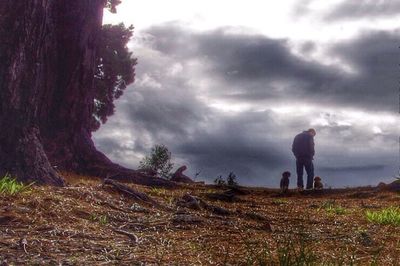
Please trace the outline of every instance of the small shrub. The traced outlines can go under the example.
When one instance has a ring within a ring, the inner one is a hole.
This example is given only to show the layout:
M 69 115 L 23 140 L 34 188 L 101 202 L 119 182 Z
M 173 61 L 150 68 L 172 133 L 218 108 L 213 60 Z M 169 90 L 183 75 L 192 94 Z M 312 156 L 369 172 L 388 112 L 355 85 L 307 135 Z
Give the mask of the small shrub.
M 22 192 L 28 189 L 33 183 L 26 185 L 21 182 L 19 182 L 14 178 L 13 178 L 8 174 L 7 174 L 2 178 L 0 180 L 0 194 L 5 194 L 14 195 L 18 193 Z
M 215 184 L 219 186 L 223 186 L 226 185 L 226 181 L 223 179 L 222 175 L 221 175 L 217 177 L 214 181 Z
M 227 184 L 230 186 L 238 186 L 238 184 L 236 180 L 236 175 L 232 172 L 230 172 L 227 178 Z
M 223 186 L 227 185 L 233 187 L 239 186 L 236 180 L 236 175 L 232 172 L 230 172 L 227 177 L 226 180 L 220 175 L 214 180 L 214 184 L 218 185 L 219 186 Z
M 389 225 L 400 226 L 400 208 L 398 207 L 390 207 L 377 211 L 367 211 L 365 215 L 368 221 L 371 222 L 384 225 Z
M 173 167 L 174 163 L 171 163 L 171 153 L 166 146 L 161 144 L 162 145 L 155 145 L 152 149 L 150 155 L 146 156 L 142 161 L 140 161 L 139 169 L 147 170 L 151 170 L 153 171 L 162 177 L 169 179 L 172 175 L 171 171 Z

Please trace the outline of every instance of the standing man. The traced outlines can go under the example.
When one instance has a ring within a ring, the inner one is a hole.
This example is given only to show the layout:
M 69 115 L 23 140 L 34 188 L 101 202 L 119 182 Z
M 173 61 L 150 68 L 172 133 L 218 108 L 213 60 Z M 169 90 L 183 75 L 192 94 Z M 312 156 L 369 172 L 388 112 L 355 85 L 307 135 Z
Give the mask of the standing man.
M 311 128 L 309 130 L 305 131 L 295 136 L 292 147 L 292 151 L 296 159 L 297 183 L 298 190 L 301 191 L 304 189 L 303 180 L 303 168 L 305 168 L 307 175 L 307 182 L 306 189 L 313 189 L 313 183 L 314 173 L 313 158 L 315 153 L 314 146 L 314 137 L 316 133 L 315 129 Z

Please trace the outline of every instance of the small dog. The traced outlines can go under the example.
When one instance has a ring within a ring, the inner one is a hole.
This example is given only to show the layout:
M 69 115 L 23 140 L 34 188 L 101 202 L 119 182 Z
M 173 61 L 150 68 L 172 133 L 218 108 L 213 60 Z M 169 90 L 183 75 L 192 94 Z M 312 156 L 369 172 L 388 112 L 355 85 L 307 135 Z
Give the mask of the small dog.
M 314 189 L 317 190 L 321 190 L 323 189 L 323 185 L 321 181 L 321 177 L 317 176 L 315 176 L 314 179 Z
M 282 173 L 282 179 L 281 177 L 280 185 L 281 193 L 287 193 L 289 185 L 289 178 L 291 175 L 292 174 L 288 171 L 286 171 Z

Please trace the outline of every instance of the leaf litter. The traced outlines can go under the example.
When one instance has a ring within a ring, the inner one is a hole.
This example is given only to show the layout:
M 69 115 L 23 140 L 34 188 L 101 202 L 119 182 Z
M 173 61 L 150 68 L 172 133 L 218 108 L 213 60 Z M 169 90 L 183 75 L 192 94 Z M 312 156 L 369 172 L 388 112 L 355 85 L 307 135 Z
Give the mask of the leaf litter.
M 374 224 L 367 221 L 364 213 L 371 208 L 378 209 L 390 206 L 399 206 L 400 197 L 397 193 L 377 191 L 372 188 L 361 188 L 326 191 L 317 195 L 292 193 L 282 196 L 275 189 L 257 188 L 243 188 L 247 193 L 236 193 L 234 202 L 208 196 L 232 192 L 227 188 L 201 184 L 183 185 L 177 189 L 152 188 L 131 184 L 124 184 L 136 191 L 147 194 L 154 202 L 145 202 L 120 193 L 111 186 L 106 186 L 100 179 L 63 173 L 69 185 L 63 188 L 47 187 L 33 187 L 28 191 L 14 195 L 0 195 L 0 264 L 21 265 L 43 264 L 50 265 L 258 265 L 276 265 L 285 261 L 304 262 L 297 265 L 318 265 L 323 262 L 330 265 L 347 264 L 363 265 L 372 263 L 394 265 L 400 261 L 400 227 Z M 344 209 L 343 213 L 327 211 L 326 207 Z

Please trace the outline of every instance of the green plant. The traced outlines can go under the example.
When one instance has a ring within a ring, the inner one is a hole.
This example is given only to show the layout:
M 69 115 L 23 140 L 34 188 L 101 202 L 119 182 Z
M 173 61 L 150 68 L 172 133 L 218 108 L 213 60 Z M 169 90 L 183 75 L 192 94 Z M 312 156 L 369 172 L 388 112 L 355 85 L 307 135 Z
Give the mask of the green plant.
M 103 215 L 99 217 L 98 220 L 101 225 L 106 225 L 108 223 L 108 219 L 106 215 Z
M 291 237 L 287 237 L 281 241 L 278 242 L 277 253 L 279 265 L 283 266 L 300 265 L 317 265 L 317 258 L 309 244 L 309 241 L 304 233 L 301 233 L 297 236 Z
M 251 238 L 249 238 L 244 241 L 246 254 L 245 255 L 245 265 L 258 265 L 262 266 L 267 265 L 274 265 L 273 260 L 272 254 L 269 246 L 267 242 L 263 243 L 261 243 L 257 241 L 251 240 Z
M 89 220 L 93 222 L 97 222 L 102 225 L 106 225 L 108 222 L 108 217 L 106 215 L 102 215 L 98 216 L 95 214 L 91 214 L 89 218 Z
M 230 186 L 238 186 L 238 184 L 236 180 L 236 175 L 232 172 L 230 172 L 227 178 L 227 184 Z
M 378 211 L 367 211 L 365 214 L 368 221 L 371 222 L 379 224 L 388 225 L 400 226 L 400 208 L 398 207 L 392 207 L 394 206 L 386 208 Z
M 222 178 L 222 175 L 219 175 L 214 181 L 215 184 L 219 186 L 223 186 L 226 185 L 226 181 Z
M 256 241 L 251 238 L 245 238 L 244 245 L 245 243 L 245 250 L 244 265 L 258 265 L 262 266 L 271 265 L 292 266 L 293 265 L 303 266 L 308 265 L 319 265 L 317 262 L 317 258 L 310 243 L 310 241 L 305 233 L 302 232 L 289 235 L 285 235 L 282 239 L 276 239 L 276 251 L 271 250 L 271 246 L 265 241 Z
M 2 178 L 0 180 L 0 193 L 3 194 L 15 195 L 16 194 L 25 191 L 31 187 L 34 183 L 35 182 L 29 183 L 31 184 L 26 185 L 21 182 L 19 182 L 14 178 L 13 178 L 8 174 L 7 174 Z
M 289 202 L 288 200 L 282 199 L 275 199 L 271 202 L 275 205 L 281 205 L 288 204 Z
M 343 207 L 339 205 L 336 204 L 335 201 L 325 201 L 322 205 L 318 210 L 323 209 L 329 214 L 334 215 L 334 214 L 341 215 L 346 214 L 347 210 Z
M 150 193 L 151 195 L 160 196 L 165 196 L 166 194 L 166 190 L 162 188 L 153 188 L 155 187 L 151 188 Z
M 150 170 L 161 176 L 165 178 L 170 178 L 172 174 L 171 171 L 173 167 L 173 163 L 171 163 L 171 153 L 166 146 L 161 144 L 162 145 L 155 145 L 151 150 L 151 151 L 150 155 L 146 156 L 143 159 L 140 163 L 139 168 L 145 170 Z
M 325 209 L 327 213 L 331 214 L 335 214 L 340 215 L 346 214 L 346 209 L 344 207 L 338 206 L 331 206 Z
M 233 187 L 238 186 L 238 184 L 236 180 L 236 175 L 232 172 L 230 172 L 227 177 L 226 180 L 221 176 L 223 175 L 216 176 L 218 177 L 214 180 L 214 184 L 218 185 L 219 186 L 223 186 L 227 185 Z

